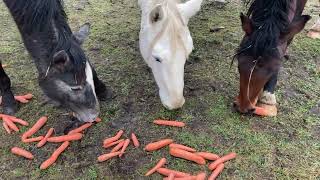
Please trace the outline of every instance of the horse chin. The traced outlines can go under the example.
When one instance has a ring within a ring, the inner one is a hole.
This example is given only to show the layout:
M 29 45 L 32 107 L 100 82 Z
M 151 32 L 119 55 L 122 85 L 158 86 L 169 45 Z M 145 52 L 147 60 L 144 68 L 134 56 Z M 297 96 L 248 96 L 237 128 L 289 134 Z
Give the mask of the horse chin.
M 185 102 L 185 98 L 182 96 L 178 98 L 177 97 L 171 98 L 164 97 L 160 96 L 161 100 L 162 103 L 165 108 L 169 110 L 173 110 L 181 108 L 184 104 Z

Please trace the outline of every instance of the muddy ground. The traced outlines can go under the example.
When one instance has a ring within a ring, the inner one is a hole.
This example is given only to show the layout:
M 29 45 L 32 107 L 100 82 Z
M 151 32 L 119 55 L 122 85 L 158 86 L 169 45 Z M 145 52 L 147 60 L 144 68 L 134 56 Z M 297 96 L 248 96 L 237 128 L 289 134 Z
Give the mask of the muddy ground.
M 143 145 L 158 139 L 170 137 L 180 143 L 188 145 L 202 151 L 210 151 L 220 154 L 236 151 L 239 155 L 236 160 L 226 163 L 226 168 L 218 179 L 320 179 L 320 41 L 307 38 L 305 30 L 297 37 L 290 48 L 290 60 L 285 60 L 281 71 L 279 83 L 276 92 L 279 104 L 279 115 L 274 118 L 262 118 L 241 115 L 231 110 L 231 104 L 238 91 L 238 75 L 236 65 L 229 69 L 231 59 L 242 35 L 238 16 L 244 9 L 238 2 L 231 2 L 226 5 L 218 5 L 211 1 L 205 0 L 201 12 L 191 19 L 189 26 L 193 36 L 195 49 L 187 62 L 185 70 L 185 90 L 186 104 L 181 110 L 168 111 L 163 108 L 158 97 L 156 83 L 140 55 L 138 47 L 138 36 L 140 24 L 140 14 L 136 0 L 66 0 L 66 9 L 72 29 L 76 30 L 82 24 L 89 21 L 92 25 L 91 35 L 83 47 L 96 68 L 101 79 L 113 89 L 115 96 L 113 100 L 101 103 L 101 117 L 104 121 L 87 130 L 82 141 L 73 143 L 59 159 L 54 166 L 44 171 L 39 171 L 39 165 L 46 160 L 58 145 L 49 144 L 39 150 L 33 145 L 26 145 L 20 142 L 19 134 L 9 135 L 0 127 L 0 179 L 160 179 L 160 175 L 154 175 L 149 178 L 144 178 L 143 174 L 162 157 L 168 157 L 168 168 L 196 173 L 207 169 L 203 166 L 197 166 L 189 162 L 169 157 L 167 148 L 150 154 L 145 152 L 141 148 L 137 149 L 130 147 L 126 155 L 120 159 L 114 159 L 101 164 L 96 163 L 97 156 L 105 152 L 101 145 L 104 138 L 112 135 L 120 129 L 126 129 L 126 136 L 135 131 Z M 23 45 L 17 30 L 3 3 L 0 3 L 0 60 L 9 66 L 5 69 L 11 78 L 14 94 L 20 94 L 31 92 L 36 96 L 31 103 L 21 106 L 17 116 L 34 123 L 40 116 L 49 115 L 49 122 L 38 134 L 44 134 L 50 126 L 56 128 L 57 133 L 63 133 L 64 128 L 70 124 L 68 117 L 64 115 L 67 111 L 42 104 L 42 95 L 37 83 L 37 72 Z M 151 123 L 156 118 L 177 119 L 187 123 L 187 127 L 182 129 L 158 127 Z M 31 162 L 10 154 L 10 148 L 14 146 L 21 146 L 33 152 L 36 158 Z M 315 18 L 320 12 L 315 0 L 310 0 L 306 11 Z M 226 28 L 216 32 L 210 32 L 210 28 L 224 26 Z M 307 25 L 307 30 L 316 19 Z M 27 128 L 22 128 L 23 133 Z

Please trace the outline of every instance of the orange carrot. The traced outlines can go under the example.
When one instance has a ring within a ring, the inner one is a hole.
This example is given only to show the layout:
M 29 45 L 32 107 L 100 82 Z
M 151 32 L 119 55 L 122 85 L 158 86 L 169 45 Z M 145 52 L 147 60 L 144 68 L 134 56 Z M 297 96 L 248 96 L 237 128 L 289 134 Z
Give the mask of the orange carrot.
M 21 119 L 15 118 L 11 118 L 9 119 L 13 122 L 18 123 L 24 126 L 28 126 L 29 124 L 29 123 Z
M 121 142 L 111 150 L 111 154 L 113 152 L 116 152 L 122 148 L 125 142 L 123 141 Z
M 126 139 L 124 142 L 124 143 L 121 150 L 121 155 L 120 153 L 119 157 L 123 157 L 122 156 L 124 153 L 130 142 L 130 139 Z
M 110 159 L 121 154 L 121 152 L 114 152 L 112 153 L 104 154 L 98 157 L 98 162 L 102 162 Z
M 157 164 L 155 165 L 157 166 L 155 166 L 144 175 L 147 176 L 148 176 L 154 173 L 155 171 L 156 173 L 156 170 L 160 168 L 166 164 L 166 158 L 161 158 L 163 159 L 159 160 Z
M 29 94 L 23 95 L 24 98 L 28 100 L 33 98 L 33 95 L 31 93 L 27 93 Z
M 162 148 L 174 142 L 173 141 L 172 139 L 164 139 L 159 141 L 151 143 L 150 143 L 147 145 L 146 146 L 144 149 L 144 150 L 149 151 L 154 151 Z
M 261 107 L 257 107 L 256 105 L 255 109 L 254 114 L 261 116 L 269 116 L 270 113 L 269 113 L 267 109 Z
M 207 173 L 204 172 L 200 173 L 197 175 L 195 180 L 205 180 L 206 176 L 206 174 Z
M 180 127 L 184 127 L 185 125 L 185 123 L 176 121 L 161 120 L 154 120 L 154 122 L 153 120 L 154 124 L 168 126 Z
M 187 176 L 183 177 L 179 177 L 173 179 L 175 180 L 196 180 L 196 176 Z M 168 178 L 164 178 L 163 180 L 168 180 Z
M 179 144 L 178 144 L 173 143 L 168 146 L 171 148 L 176 148 L 191 152 L 196 152 L 196 150 L 192 148 Z
M 213 170 L 220 164 L 235 158 L 236 157 L 236 153 L 233 152 L 228 154 L 224 156 L 223 156 L 215 161 L 209 165 L 209 169 L 212 170 Z
M 54 133 L 54 128 L 50 128 L 45 136 L 37 145 L 38 149 L 39 148 L 45 145 L 47 141 L 47 140 L 51 135 L 52 137 L 53 131 Z
M 78 128 L 75 129 L 68 132 L 70 133 L 67 134 L 71 134 L 80 133 L 86 129 L 92 126 L 94 124 L 92 123 L 87 123 L 85 124 L 84 124 Z
M 14 96 L 14 99 L 19 102 L 25 104 L 29 102 L 30 101 L 26 99 L 22 96 Z
M 103 120 L 101 118 L 97 117 L 95 121 L 97 123 L 101 122 Z
M 28 126 L 29 124 L 29 123 L 21 119 L 14 117 L 15 116 L 5 115 L 4 114 L 0 117 L 6 117 L 12 121 L 12 122 L 17 123 L 18 123 L 24 126 Z
M 108 138 L 104 140 L 103 144 L 108 144 L 113 142 L 119 140 L 122 135 L 124 132 L 123 130 L 120 130 L 114 137 Z
M 104 148 L 108 148 L 118 144 L 123 141 L 124 141 L 124 139 L 121 139 L 119 140 L 108 144 L 104 144 L 103 146 Z
M 4 122 L 3 121 L 3 126 L 7 133 L 10 134 L 11 134 L 11 130 L 8 125 Z
M 203 165 L 206 163 L 205 159 L 202 157 L 193 153 L 180 149 L 174 148 L 170 148 L 170 155 L 181 158 L 195 162 L 198 164 Z
M 140 145 L 140 144 L 135 134 L 133 132 L 131 135 L 131 138 L 135 147 L 139 147 Z
M 28 138 L 29 137 L 36 133 L 47 121 L 47 117 L 41 117 L 33 126 L 32 128 L 31 128 L 26 132 L 22 135 L 22 139 Z
M 176 178 L 177 177 L 184 177 L 191 176 L 190 174 L 186 173 L 173 170 L 165 168 L 160 168 L 156 170 L 158 171 L 157 172 L 165 176 L 169 176 L 170 174 L 174 174 Z
M 38 142 L 40 141 L 45 138 L 42 136 L 38 136 L 40 137 L 31 138 L 27 139 L 29 138 L 25 139 L 24 139 L 21 141 L 25 143 Z
M 215 180 L 222 171 L 224 169 L 224 165 L 222 162 L 221 165 L 220 163 L 212 173 L 208 179 L 209 180 Z
M 60 147 L 55 150 L 51 156 L 51 157 L 41 164 L 40 169 L 46 169 L 54 163 L 62 152 L 70 145 L 70 142 L 69 141 L 65 141 Z
M 83 135 L 80 133 L 75 133 L 73 134 L 65 135 L 61 136 L 51 137 L 46 140 L 49 142 L 58 143 L 68 141 L 74 141 L 79 140 L 81 139 Z
M 5 123 L 9 126 L 9 128 L 17 132 L 19 131 L 19 129 L 7 116 L 3 116 L 2 118 Z
M 172 173 L 168 176 L 168 180 L 174 180 L 175 176 L 176 175 Z
M 196 154 L 204 158 L 204 159 L 211 160 L 216 160 L 220 158 L 218 155 L 212 153 L 206 152 L 196 152 L 198 153 L 194 153 Z
M 11 150 L 12 153 L 16 155 L 22 156 L 28 159 L 32 159 L 35 157 L 32 155 L 33 154 L 21 148 L 17 147 L 13 147 Z

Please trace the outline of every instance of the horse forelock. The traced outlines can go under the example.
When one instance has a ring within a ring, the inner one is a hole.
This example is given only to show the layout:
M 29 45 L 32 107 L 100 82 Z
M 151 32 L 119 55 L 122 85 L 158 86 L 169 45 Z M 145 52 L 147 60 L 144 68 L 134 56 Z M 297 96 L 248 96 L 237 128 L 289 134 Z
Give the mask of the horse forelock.
M 167 31 L 170 37 L 170 44 L 174 54 L 175 54 L 177 49 L 178 45 L 182 45 L 183 49 L 187 58 L 188 54 L 186 46 L 183 39 L 182 35 L 185 31 L 186 25 L 177 7 L 177 6 L 180 1 L 181 0 L 161 0 L 160 2 L 158 1 L 153 1 L 153 7 L 152 9 L 159 5 L 163 8 L 164 12 L 164 17 L 162 21 L 162 27 L 151 43 L 150 47 L 150 51 L 153 51 L 152 50 L 156 44 Z

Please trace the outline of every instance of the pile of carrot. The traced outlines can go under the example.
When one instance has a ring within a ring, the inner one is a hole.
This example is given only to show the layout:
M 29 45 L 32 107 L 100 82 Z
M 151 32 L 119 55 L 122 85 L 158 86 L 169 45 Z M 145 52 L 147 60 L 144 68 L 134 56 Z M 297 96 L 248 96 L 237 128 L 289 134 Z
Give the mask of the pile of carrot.
M 21 103 L 25 104 L 29 102 L 33 97 L 33 95 L 29 93 L 30 94 L 22 95 L 14 96 L 15 100 Z M 2 98 L 0 95 L 0 106 L 2 103 Z
M 28 130 L 22 134 L 21 139 L 24 143 L 38 142 L 37 147 L 39 148 L 43 146 L 48 142 L 55 143 L 62 143 L 53 153 L 48 159 L 41 164 L 40 169 L 45 169 L 51 166 L 58 158 L 61 153 L 69 146 L 71 141 L 75 141 L 80 140 L 83 136 L 82 132 L 86 129 L 90 127 L 93 123 L 87 123 L 71 131 L 67 135 L 57 136 L 53 136 L 54 128 L 50 128 L 44 136 L 32 137 L 35 134 L 46 124 L 48 117 L 42 117 Z M 8 132 L 12 130 L 16 131 L 20 130 L 15 126 L 14 122 L 20 123 L 25 126 L 29 126 L 27 122 L 17 118 L 11 116 L 0 114 L 0 118 L 2 118 L 4 122 L 8 125 Z M 18 147 L 14 147 L 10 150 L 13 154 L 24 157 L 28 159 L 33 159 L 34 157 L 31 152 L 29 152 L 26 150 Z M 95 122 L 101 122 L 101 118 L 97 118 Z
M 3 123 L 2 123 L 4 128 L 8 134 L 11 134 L 12 131 L 18 132 L 19 130 L 19 129 L 15 123 L 17 123 L 23 126 L 28 126 L 29 124 L 29 123 L 21 119 L 17 118 L 13 116 L 2 114 L 0 114 L 0 119 L 4 120 L 3 121 Z
M 236 157 L 236 153 L 231 153 L 221 157 L 215 154 L 208 152 L 198 152 L 193 148 L 184 145 L 173 143 L 173 139 L 165 139 L 150 143 L 145 147 L 145 151 L 153 151 L 158 150 L 164 147 L 169 146 L 169 151 L 170 155 L 175 157 L 180 158 L 194 162 L 200 165 L 206 165 L 206 160 L 213 161 L 208 167 L 212 172 L 208 179 L 209 180 L 214 180 L 221 173 L 224 168 L 224 163 Z M 203 172 L 195 176 L 185 172 L 181 172 L 169 169 L 162 167 L 167 163 L 166 158 L 162 158 L 154 167 L 145 174 L 146 177 L 156 172 L 163 175 L 168 177 L 163 179 L 173 179 L 177 180 L 181 178 L 186 180 L 188 179 L 192 180 L 194 179 L 199 180 L 203 180 L 206 178 L 206 174 Z
M 112 137 L 108 138 L 106 138 L 103 142 L 103 147 L 107 149 L 108 148 L 113 147 L 113 148 L 110 152 L 99 156 L 98 158 L 98 162 L 103 162 L 117 156 L 122 157 L 130 143 L 132 141 L 134 146 L 135 146 L 137 149 L 140 145 L 139 141 L 137 137 L 134 133 L 131 133 L 131 141 L 129 138 L 125 139 L 120 139 L 124 133 L 124 131 L 123 130 L 119 130 L 116 135 Z

